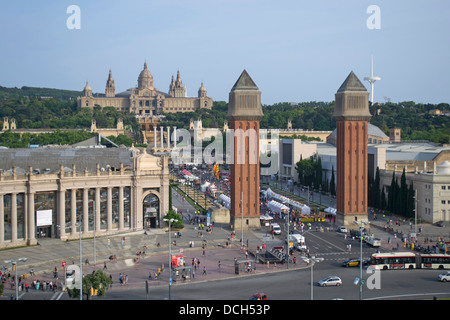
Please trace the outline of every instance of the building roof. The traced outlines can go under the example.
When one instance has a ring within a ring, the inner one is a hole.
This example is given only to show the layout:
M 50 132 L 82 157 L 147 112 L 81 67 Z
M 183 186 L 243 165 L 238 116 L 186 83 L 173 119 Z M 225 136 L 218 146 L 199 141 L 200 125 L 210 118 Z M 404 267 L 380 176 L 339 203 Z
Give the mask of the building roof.
M 369 123 L 368 126 L 368 135 L 370 136 L 374 136 L 382 138 L 389 138 L 380 128 L 374 125 Z M 330 134 L 335 137 L 336 137 L 337 128 Z
M 72 165 L 75 164 L 77 172 L 82 172 L 86 167 L 90 172 L 95 171 L 98 162 L 101 170 L 107 170 L 108 167 L 119 168 L 121 162 L 126 167 L 133 167 L 133 160 L 134 152 L 127 148 L 58 148 L 42 147 L 37 149 L 29 148 L 7 149 L 0 149 L 0 170 L 7 171 L 14 167 L 27 171 L 30 165 L 34 171 L 39 169 L 42 173 L 50 173 L 59 172 L 60 164 L 72 171 Z
M 245 69 L 244 69 L 240 76 L 232 88 L 231 91 L 238 90 L 259 90 L 255 83 L 251 78 Z
M 353 72 L 352 70 L 340 87 L 337 92 L 352 91 L 367 91 L 363 84 L 362 83 Z

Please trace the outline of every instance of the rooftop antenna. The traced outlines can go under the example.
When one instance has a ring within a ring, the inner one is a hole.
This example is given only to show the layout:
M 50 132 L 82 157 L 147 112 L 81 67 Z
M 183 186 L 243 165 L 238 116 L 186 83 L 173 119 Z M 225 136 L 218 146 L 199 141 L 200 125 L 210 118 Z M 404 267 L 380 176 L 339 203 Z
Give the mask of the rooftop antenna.
M 375 81 L 380 80 L 382 78 L 373 76 L 373 55 L 371 55 L 371 74 L 369 77 L 365 77 L 364 80 L 367 80 L 371 85 L 371 102 L 373 106 L 374 92 L 374 85 Z

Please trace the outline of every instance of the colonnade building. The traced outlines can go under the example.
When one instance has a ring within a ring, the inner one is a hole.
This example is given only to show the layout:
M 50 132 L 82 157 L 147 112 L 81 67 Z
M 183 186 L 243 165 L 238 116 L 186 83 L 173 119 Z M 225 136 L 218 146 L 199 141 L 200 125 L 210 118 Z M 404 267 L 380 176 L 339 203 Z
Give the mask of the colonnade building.
M 0 149 L 0 248 L 12 247 L 35 244 L 42 238 L 74 239 L 79 237 L 79 224 L 81 224 L 82 236 L 87 237 L 106 235 L 110 235 L 161 227 L 162 218 L 168 213 L 169 174 L 168 165 L 169 157 L 164 155 L 157 157 L 135 148 L 39 148 L 37 149 Z

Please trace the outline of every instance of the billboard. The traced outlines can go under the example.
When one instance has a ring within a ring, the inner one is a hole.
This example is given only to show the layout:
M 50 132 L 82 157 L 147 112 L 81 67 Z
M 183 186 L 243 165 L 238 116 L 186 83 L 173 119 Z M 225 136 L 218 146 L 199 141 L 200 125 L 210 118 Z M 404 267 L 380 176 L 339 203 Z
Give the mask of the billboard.
M 36 213 L 36 225 L 37 227 L 44 226 L 48 226 L 53 224 L 52 221 L 52 210 L 37 210 Z

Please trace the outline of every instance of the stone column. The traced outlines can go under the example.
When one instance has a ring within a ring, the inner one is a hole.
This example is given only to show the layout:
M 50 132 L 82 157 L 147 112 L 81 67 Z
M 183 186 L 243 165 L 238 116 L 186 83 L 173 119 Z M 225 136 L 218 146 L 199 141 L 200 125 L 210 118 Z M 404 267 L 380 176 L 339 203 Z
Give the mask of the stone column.
M 58 223 L 56 223 L 60 226 L 59 230 L 60 234 L 60 238 L 61 238 L 66 235 L 65 228 L 65 191 L 63 190 L 59 190 L 57 191 L 58 197 L 58 202 L 57 200 L 58 210 Z
M 168 135 L 167 144 L 167 148 L 170 148 L 170 127 L 167 127 L 167 137 Z
M 101 217 L 100 206 L 100 188 L 96 187 L 98 188 L 95 188 L 95 209 L 94 207 L 95 213 L 95 232 L 100 231 L 101 227 Z
M 37 243 L 36 239 L 35 220 L 35 204 L 34 197 L 35 193 L 30 191 L 27 192 L 28 202 L 28 242 L 27 240 L 28 245 L 33 245 Z
M 163 137 L 164 133 L 163 131 L 163 127 L 160 127 L 161 142 L 160 140 L 160 144 L 162 149 L 163 147 L 163 139 L 164 141 Z
M 112 229 L 112 187 L 107 187 L 107 231 L 111 231 Z
M 176 146 L 177 141 L 177 137 L 176 132 L 177 128 L 175 125 L 173 132 L 173 148 L 177 147 Z
M 83 216 L 82 220 L 83 227 L 82 232 L 85 232 L 89 230 L 88 226 L 89 222 L 88 216 L 89 214 L 88 199 L 89 201 L 88 192 L 89 188 L 84 188 L 83 191 Z
M 13 242 L 17 241 L 17 195 L 16 193 L 12 193 L 11 196 L 11 241 Z
M 119 189 L 119 196 L 118 194 L 119 200 L 119 230 L 123 230 L 124 228 L 124 203 L 123 190 L 124 190 L 123 186 L 120 186 Z
M 0 194 L 0 245 L 4 243 L 4 195 L 2 194 Z
M 76 224 L 78 221 L 77 222 L 76 211 L 76 189 L 72 189 L 71 192 L 71 234 L 73 237 L 76 233 Z
M 157 148 L 157 133 L 156 126 L 153 127 L 154 133 L 154 148 Z

